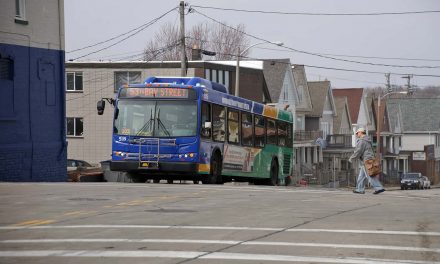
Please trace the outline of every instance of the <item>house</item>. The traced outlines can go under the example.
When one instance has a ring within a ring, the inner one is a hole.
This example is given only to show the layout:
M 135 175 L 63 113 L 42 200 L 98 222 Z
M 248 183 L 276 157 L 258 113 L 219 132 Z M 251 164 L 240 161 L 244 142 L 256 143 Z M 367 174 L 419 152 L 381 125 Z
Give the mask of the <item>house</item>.
M 321 133 L 321 137 L 315 138 L 315 143 L 317 147 L 314 149 L 313 153 L 305 153 L 305 161 L 304 165 L 307 166 L 311 164 L 313 174 L 324 176 L 323 172 L 324 168 L 321 166 L 326 163 L 323 157 L 322 149 L 324 146 L 321 142 L 327 142 L 327 138 L 333 133 L 333 121 L 336 114 L 335 104 L 330 81 L 318 81 L 316 82 L 309 82 L 307 83 L 310 95 L 310 98 L 312 106 L 312 111 L 306 114 L 305 119 L 305 127 L 306 131 L 318 131 Z M 318 183 L 326 182 L 326 180 L 322 178 L 318 179 Z M 323 163 L 320 163 L 321 159 Z
M 401 140 L 396 142 L 385 139 L 383 145 L 385 149 L 382 153 L 387 154 L 389 148 L 398 148 L 400 151 L 398 157 L 404 157 L 401 159 L 394 159 L 395 166 L 393 168 L 399 172 L 405 167 L 404 161 L 408 161 L 406 167 L 408 171 L 419 172 L 426 176 L 428 176 L 433 183 L 440 183 L 440 98 L 397 98 L 395 99 L 388 99 L 386 104 L 391 127 L 400 129 L 394 132 L 401 134 Z
M 64 52 L 64 0 L 28 1 L 20 1 L 2 1 L 0 11 L 0 86 L 1 90 L 0 103 L 0 181 L 67 181 L 66 158 L 67 147 L 65 125 Z
M 335 184 L 343 185 L 346 186 L 355 184 L 356 180 L 358 165 L 352 166 L 348 161 L 349 158 L 354 151 L 351 140 L 352 132 L 352 123 L 350 115 L 348 100 L 347 96 L 334 96 L 335 108 L 336 115 L 334 115 L 333 124 L 333 133 L 327 136 L 326 145 L 323 151 L 323 173 L 329 180 Z
M 322 131 L 318 128 L 314 128 L 310 125 L 306 125 L 307 122 L 314 121 L 308 119 L 313 110 L 305 69 L 303 65 L 294 64 L 292 67 L 292 71 L 294 79 L 295 87 L 297 91 L 298 100 L 295 105 L 296 109 L 296 113 L 294 141 L 294 145 L 296 161 L 295 172 L 295 182 L 303 178 L 316 178 L 316 169 L 322 165 L 322 144 L 323 140 Z M 316 141 L 321 138 L 321 141 Z
M 350 114 L 352 122 L 353 135 L 352 140 L 352 145 L 355 146 L 356 139 L 354 133 L 357 129 L 361 127 L 367 129 L 367 134 L 371 134 L 368 128 L 371 128 L 371 121 L 370 117 L 369 110 L 366 98 L 367 94 L 365 92 L 363 88 L 345 88 L 341 89 L 336 87 L 333 91 L 334 96 L 346 96 L 348 99 Z

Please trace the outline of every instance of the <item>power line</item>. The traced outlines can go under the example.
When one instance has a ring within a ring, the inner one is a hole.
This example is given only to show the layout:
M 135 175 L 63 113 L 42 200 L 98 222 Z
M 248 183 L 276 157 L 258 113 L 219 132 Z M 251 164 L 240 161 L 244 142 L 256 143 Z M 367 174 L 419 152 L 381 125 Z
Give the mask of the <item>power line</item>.
M 124 33 L 118 35 L 109 39 L 95 43 L 96 44 L 89 45 L 84 47 L 69 51 L 66 51 L 66 53 L 71 53 L 89 48 L 102 44 L 106 43 L 128 34 L 132 32 L 142 28 L 149 25 L 152 22 L 150 21 L 142 25 Z M 173 10 L 178 9 L 175 7 L 164 13 L 167 14 Z
M 376 66 L 392 67 L 403 68 L 410 68 L 431 69 L 435 69 L 440 68 L 440 66 L 424 66 L 402 65 L 394 65 L 388 64 L 374 63 L 358 61 L 344 59 L 336 58 L 329 56 L 307 51 L 297 49 L 286 46 L 282 46 L 283 48 L 296 52 L 328 59 L 346 62 L 360 64 Z M 202 13 L 196 10 L 192 10 L 194 12 L 224 26 L 232 29 L 236 31 L 245 35 L 261 41 L 265 42 L 269 44 L 274 44 L 270 41 L 250 34 L 239 30 L 235 28 L 221 22 Z
M 160 16 L 152 20 L 139 29 L 135 31 L 136 32 L 130 34 L 126 37 L 112 44 L 100 49 L 86 54 L 78 57 L 72 60 L 76 60 L 99 52 L 105 50 L 118 44 L 139 33 L 155 23 L 159 20 L 165 16 L 169 13 L 176 9 L 177 8 L 174 8 L 166 12 Z
M 394 12 L 384 12 L 362 13 L 323 13 L 301 12 L 292 12 L 274 11 L 252 10 L 243 9 L 225 8 L 205 6 L 193 5 L 190 7 L 196 7 L 204 9 L 209 9 L 227 11 L 241 12 L 252 13 L 271 14 L 286 15 L 295 15 L 318 16 L 369 16 L 392 15 L 402 15 L 419 14 L 440 13 L 440 10 L 432 10 L 416 11 Z
M 350 69 L 338 68 L 319 66 L 311 65 L 301 64 L 307 67 L 314 68 L 324 69 L 342 71 L 355 72 L 362 73 L 379 74 L 384 75 L 382 74 L 386 74 L 386 72 L 368 71 L 358 70 Z M 440 75 L 421 74 L 410 74 L 411 75 L 419 77 L 436 77 L 440 78 Z M 404 76 L 409 74 L 406 73 L 407 74 L 399 73 L 393 73 L 391 72 L 392 75 L 399 75 Z
M 339 54 L 321 53 L 319 54 L 326 55 L 340 57 L 350 57 L 355 58 L 372 59 L 391 60 L 400 60 L 407 61 L 405 60 L 412 61 L 427 61 L 432 62 L 430 61 L 436 62 L 440 62 L 440 59 L 434 59 L 418 58 L 414 58 L 394 57 L 389 57 L 371 56 L 353 55 Z M 269 50 L 278 51 L 285 51 L 285 50 L 278 48 L 256 47 L 254 48 L 257 49 Z M 290 52 L 292 51 L 288 51 L 286 52 Z
M 340 57 L 351 57 L 356 58 L 373 59 L 394 60 L 399 60 L 420 61 L 431 61 L 440 62 L 440 59 L 434 59 L 418 58 L 388 57 L 370 56 L 354 55 L 336 54 L 324 53 L 320 53 L 318 54 Z M 230 45 L 230 43 L 208 40 L 197 38 L 191 37 L 189 36 L 185 38 L 187 38 L 192 39 L 197 41 L 206 42 L 224 45 Z M 256 49 L 268 50 L 277 51 L 281 51 L 294 53 L 296 51 L 291 51 L 279 48 L 272 48 L 257 46 L 253 48 Z

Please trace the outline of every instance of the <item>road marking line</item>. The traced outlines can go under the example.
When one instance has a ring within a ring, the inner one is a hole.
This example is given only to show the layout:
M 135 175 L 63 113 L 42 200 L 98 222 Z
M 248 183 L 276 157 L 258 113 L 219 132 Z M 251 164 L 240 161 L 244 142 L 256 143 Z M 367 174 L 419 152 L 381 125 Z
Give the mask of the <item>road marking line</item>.
M 388 264 L 392 263 L 397 264 L 403 263 L 426 264 L 440 263 L 440 262 L 407 260 L 385 259 L 361 258 L 345 258 L 315 257 L 309 257 L 299 256 L 283 255 L 261 254 L 254 254 L 232 253 L 226 253 L 218 252 L 199 257 L 202 259 L 218 259 L 241 260 L 247 260 L 268 261 L 298 262 L 330 263 L 341 263 L 364 264 Z
M 25 227 L 23 228 L 34 226 L 48 224 L 54 223 L 56 221 L 54 220 L 48 220 L 42 219 L 39 219 L 35 220 L 31 220 L 18 223 L 10 227 L 12 227 L 16 226 L 17 227 Z
M 366 234 L 400 235 L 434 236 L 440 236 L 440 232 L 429 232 L 407 231 L 398 231 L 376 230 L 354 230 L 332 229 L 293 229 L 275 228 L 255 227 L 209 226 L 188 226 L 144 225 L 50 225 L 38 226 L 44 224 L 49 223 L 54 220 L 32 220 L 35 222 L 29 223 L 29 221 L 14 225 L 8 226 L 0 226 L 0 230 L 27 229 L 69 229 L 92 228 L 109 228 L 132 229 L 136 228 L 143 229 L 181 229 L 216 230 L 231 230 L 254 231 L 282 231 L 284 230 L 288 232 L 318 232 L 341 233 Z
M 340 233 L 344 233 L 365 234 L 374 234 L 395 235 L 409 235 L 428 236 L 440 236 L 440 232 L 429 232 L 407 231 L 397 231 L 375 230 L 351 230 L 331 229 L 288 229 L 285 231 L 290 232 L 321 232 Z
M 244 241 L 220 240 L 199 240 L 177 239 L 19 239 L 15 240 L 0 240 L 0 243 L 5 244 L 12 243 L 10 244 L 25 243 L 93 243 L 97 242 L 104 243 L 108 242 L 111 243 L 119 243 L 117 242 L 124 243 L 173 243 L 196 244 L 219 244 L 236 245 L 241 243 Z
M 282 242 L 260 241 L 251 241 L 247 242 L 243 241 L 225 240 L 201 240 L 179 239 L 115 239 L 111 238 L 107 239 L 100 239 L 28 239 L 6 240 L 0 240 L 0 243 L 4 244 L 33 243 L 107 243 L 172 243 L 195 244 L 207 244 L 246 245 L 278 246 L 301 247 L 319 247 L 355 249 L 367 249 L 384 250 L 403 251 L 426 252 L 440 253 L 440 248 L 411 247 L 390 246 L 384 245 L 371 245 L 365 244 L 361 245 L 351 244 L 340 244 L 318 243 L 302 243 Z
M 0 226 L 0 230 L 23 229 L 69 229 L 92 228 L 115 228 L 128 229 L 132 228 L 149 229 L 193 229 L 216 230 L 233 230 L 254 231 L 281 231 L 285 229 L 281 228 L 264 228 L 242 227 L 225 227 L 217 226 L 219 227 L 213 226 L 167 226 L 145 225 L 68 225 L 64 226 L 58 225 L 54 225 L 50 226 Z
M 318 243 L 302 243 L 280 242 L 276 242 L 254 241 L 246 242 L 242 243 L 244 245 L 259 245 L 282 246 L 305 247 L 323 247 L 338 248 L 361 249 L 373 249 L 384 250 L 405 251 L 428 252 L 440 253 L 440 249 L 438 248 L 411 247 L 390 246 L 384 245 L 367 245 L 345 244 L 340 244 Z
M 295 256 L 291 255 L 259 254 L 229 253 L 224 253 L 220 252 L 216 253 L 188 251 L 104 251 L 99 251 L 49 250 L 31 250 L 29 251 L 0 251 L 0 257 L 85 257 L 115 257 L 119 258 L 123 257 L 128 258 L 155 257 L 153 258 L 178 258 L 191 259 L 195 258 L 206 259 L 250 260 L 265 261 L 299 262 L 333 263 L 371 264 L 388 264 L 392 263 L 397 264 L 406 264 L 410 263 L 419 264 L 427 264 L 440 263 L 440 262 L 408 260 L 386 259 L 362 258 L 343 258 Z
M 62 215 L 67 216 L 76 216 L 89 214 L 98 212 L 96 211 L 71 211 L 73 212 L 68 212 Z

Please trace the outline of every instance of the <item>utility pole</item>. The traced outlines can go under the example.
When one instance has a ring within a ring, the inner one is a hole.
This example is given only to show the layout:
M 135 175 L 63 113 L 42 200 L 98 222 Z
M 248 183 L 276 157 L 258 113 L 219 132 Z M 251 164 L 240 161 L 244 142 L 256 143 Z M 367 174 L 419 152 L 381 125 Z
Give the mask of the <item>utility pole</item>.
M 406 75 L 408 76 L 404 76 L 401 78 L 407 79 L 407 90 L 409 95 L 412 95 L 414 91 L 413 87 L 411 85 L 411 78 L 414 76 L 410 75 Z
M 393 91 L 390 84 L 390 73 L 386 73 L 385 75 L 386 79 L 386 84 L 387 92 L 391 92 Z
M 185 5 L 184 1 L 180 1 L 179 11 L 180 15 L 180 38 L 181 58 L 181 77 L 186 77 L 186 70 L 187 72 L 186 66 L 186 62 L 185 43 L 185 28 L 184 21 L 185 23 L 184 16 Z

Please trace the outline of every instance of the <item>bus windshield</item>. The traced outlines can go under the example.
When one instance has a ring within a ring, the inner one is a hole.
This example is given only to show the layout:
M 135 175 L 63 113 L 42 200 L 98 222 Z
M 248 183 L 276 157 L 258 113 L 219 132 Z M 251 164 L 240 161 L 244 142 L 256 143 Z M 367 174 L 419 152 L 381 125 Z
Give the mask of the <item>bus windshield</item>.
M 135 136 L 160 137 L 195 136 L 197 128 L 197 106 L 196 101 L 170 100 L 163 101 L 151 100 L 137 100 L 123 99 L 118 102 L 117 108 L 118 113 L 115 117 L 114 130 L 115 134 Z

